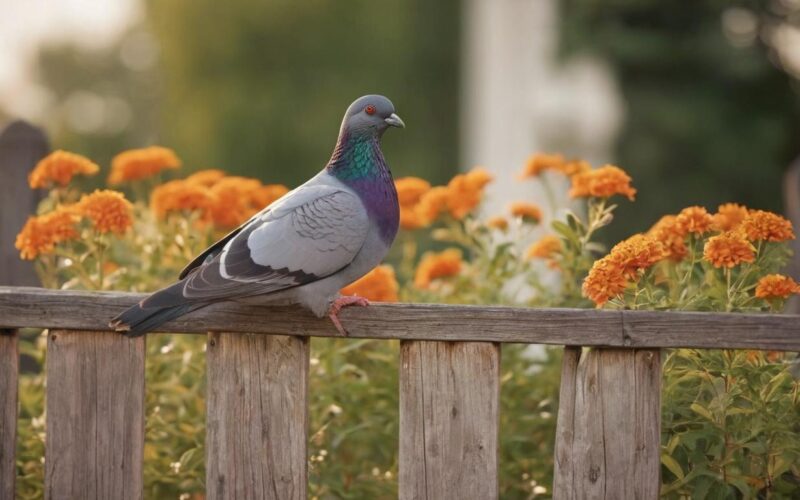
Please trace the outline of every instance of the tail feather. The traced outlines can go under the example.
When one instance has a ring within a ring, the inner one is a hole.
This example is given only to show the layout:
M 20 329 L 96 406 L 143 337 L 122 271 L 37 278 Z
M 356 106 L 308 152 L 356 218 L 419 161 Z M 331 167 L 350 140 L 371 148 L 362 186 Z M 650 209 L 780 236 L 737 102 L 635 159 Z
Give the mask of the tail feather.
M 167 322 L 204 306 L 206 304 L 193 304 L 189 303 L 175 306 L 152 308 L 144 308 L 139 304 L 134 305 L 113 319 L 110 324 L 111 327 L 129 337 L 137 337 L 153 330 Z

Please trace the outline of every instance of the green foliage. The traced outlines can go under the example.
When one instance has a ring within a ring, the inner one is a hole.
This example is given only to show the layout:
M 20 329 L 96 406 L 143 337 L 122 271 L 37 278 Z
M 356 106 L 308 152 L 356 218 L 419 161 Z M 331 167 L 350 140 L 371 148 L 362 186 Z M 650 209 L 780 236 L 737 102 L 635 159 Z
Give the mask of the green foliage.
M 388 96 L 409 126 L 403 133 L 402 146 L 396 134 L 384 140 L 384 151 L 395 169 L 440 181 L 456 168 L 459 31 L 459 3 L 454 0 L 433 3 L 410 0 L 386 4 L 363 0 L 344 2 L 317 2 L 303 6 L 287 0 L 262 1 L 234 0 L 228 2 L 173 0 L 147 2 L 148 24 L 159 42 L 164 86 L 162 141 L 175 147 L 190 165 L 223 167 L 228 171 L 260 177 L 277 178 L 293 186 L 315 174 L 329 158 L 344 110 L 358 96 L 374 92 Z
M 664 364 L 663 412 L 662 435 L 663 494 L 671 498 L 795 498 L 800 491 L 797 480 L 800 475 L 800 397 L 800 381 L 787 369 L 794 356 L 756 351 L 706 351 L 680 349 L 670 352 Z
M 707 0 L 678 3 L 653 0 L 599 2 L 591 0 L 572 0 L 563 4 L 561 20 L 562 48 L 565 57 L 583 53 L 594 54 L 610 64 L 625 100 L 626 119 L 616 142 L 615 160 L 630 172 L 642 193 L 652 193 L 645 205 L 620 207 L 619 218 L 625 222 L 610 230 L 614 240 L 645 228 L 662 213 L 672 213 L 687 205 L 703 204 L 712 207 L 730 200 L 775 211 L 781 210 L 781 175 L 798 153 L 796 137 L 800 134 L 800 98 L 797 92 L 797 81 L 780 69 L 774 49 L 766 44 L 778 22 L 791 21 L 787 10 L 770 1 L 742 0 L 731 2 Z M 757 31 L 748 42 L 734 43 L 726 35 L 722 16 L 735 6 L 753 14 Z
M 798 376 L 789 368 L 798 361 L 795 355 L 749 351 L 676 350 L 670 353 L 664 366 L 663 490 L 666 497 L 796 497 L 800 492 L 800 409 Z M 607 198 L 588 198 L 586 216 L 568 211 L 553 223 L 556 247 L 542 256 L 525 248 L 539 222 L 533 217 L 515 217 L 505 225 L 490 225 L 468 213 L 477 207 L 483 188 L 472 187 L 458 202 L 470 201 L 466 214 L 458 218 L 450 211 L 440 211 L 425 234 L 434 246 L 456 247 L 430 268 L 419 262 L 417 233 L 403 232 L 399 242 L 399 295 L 403 300 L 474 304 L 590 307 L 579 286 L 589 282 L 603 248 L 598 242 L 599 232 L 612 222 L 616 208 Z M 315 499 L 397 497 L 398 400 L 398 343 L 391 340 L 312 339 L 310 368 L 310 494 Z M 757 297 L 754 290 L 761 276 L 777 271 L 790 256 L 785 240 L 791 238 L 789 224 L 773 214 L 751 212 L 731 235 L 750 251 L 730 268 L 715 268 L 703 255 L 709 240 L 719 238 L 714 216 L 692 209 L 695 231 L 680 224 L 649 236 L 638 235 L 611 249 L 606 284 L 622 281 L 621 287 L 613 287 L 607 307 L 638 309 L 674 309 L 728 311 L 777 311 L 780 300 Z M 149 182 L 131 184 L 133 228 L 120 236 L 100 232 L 85 220 L 75 226 L 82 237 L 62 242 L 36 259 L 45 282 L 59 288 L 153 290 L 174 279 L 183 265 L 220 234 L 195 211 L 172 212 L 160 220 L 143 202 Z M 147 345 L 146 384 L 145 494 L 160 499 L 204 494 L 205 381 L 205 340 L 202 336 L 149 335 Z M 500 408 L 500 487 L 503 498 L 528 499 L 550 493 L 562 349 L 505 344 L 502 354 Z M 19 497 L 41 498 L 44 444 L 44 377 L 39 369 L 20 376 Z M 24 336 L 22 352 L 34 363 L 44 367 L 45 337 Z M 54 190 L 39 208 L 44 211 L 79 197 L 73 186 Z M 773 236 L 748 236 L 754 220 L 761 220 Z M 667 242 L 682 249 L 680 261 L 668 258 Z M 416 275 L 427 269 L 432 274 L 417 284 Z

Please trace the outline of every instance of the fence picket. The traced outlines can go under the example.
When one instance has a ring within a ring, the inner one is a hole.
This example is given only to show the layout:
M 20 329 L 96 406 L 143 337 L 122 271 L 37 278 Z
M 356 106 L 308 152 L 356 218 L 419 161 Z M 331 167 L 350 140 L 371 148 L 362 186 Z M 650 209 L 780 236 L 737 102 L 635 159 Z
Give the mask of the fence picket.
M 498 344 L 467 342 L 405 341 L 401 343 L 400 384 L 400 444 L 399 497 L 403 500 L 430 498 L 441 499 L 492 499 L 498 497 L 498 482 L 499 372 L 500 350 Z
M 661 360 L 660 351 L 656 349 L 593 349 L 582 354 L 579 348 L 567 348 L 562 367 L 561 395 L 558 418 L 555 450 L 554 499 L 599 498 L 615 499 L 619 498 L 658 499 L 660 482 L 660 414 Z
M 17 419 L 18 373 L 19 363 L 17 335 L 15 330 L 0 330 L 0 500 L 13 500 L 15 496 L 15 458 Z
M 48 336 L 46 367 L 46 405 L 45 498 L 49 499 L 118 500 L 141 499 L 143 495 L 144 390 L 145 337 L 133 339 L 105 332 L 52 330 Z
M 305 499 L 307 488 L 307 432 L 308 404 L 307 399 L 309 344 L 307 339 L 298 337 L 220 333 L 211 333 L 207 347 L 208 383 L 207 410 L 207 467 L 206 493 L 209 500 L 232 499 L 263 499 L 280 500 Z

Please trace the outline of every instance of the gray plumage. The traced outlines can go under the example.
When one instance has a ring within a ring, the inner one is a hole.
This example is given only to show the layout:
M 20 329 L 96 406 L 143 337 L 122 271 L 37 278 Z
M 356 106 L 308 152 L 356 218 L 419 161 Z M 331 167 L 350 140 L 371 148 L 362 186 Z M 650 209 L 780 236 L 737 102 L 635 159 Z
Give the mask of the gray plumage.
M 381 261 L 390 247 L 398 228 L 399 212 L 394 184 L 380 148 L 381 135 L 390 126 L 404 126 L 390 101 L 382 96 L 370 95 L 358 99 L 346 111 L 332 158 L 320 173 L 257 214 L 240 227 L 204 251 L 183 270 L 179 281 L 151 295 L 113 319 L 110 326 L 131 336 L 141 335 L 174 318 L 215 302 L 231 300 L 273 304 L 300 304 L 322 318 L 328 312 L 337 328 L 342 329 L 336 315 L 340 307 L 353 304 L 364 305 L 363 301 L 337 298 L 340 289 L 364 275 Z

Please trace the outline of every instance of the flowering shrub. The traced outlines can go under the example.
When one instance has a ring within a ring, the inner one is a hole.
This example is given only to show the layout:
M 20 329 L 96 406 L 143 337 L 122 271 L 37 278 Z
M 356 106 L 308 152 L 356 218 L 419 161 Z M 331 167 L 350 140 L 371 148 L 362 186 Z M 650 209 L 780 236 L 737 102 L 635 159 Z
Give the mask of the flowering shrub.
M 552 183 L 570 184 L 569 193 L 581 210 L 546 211 L 527 199 L 510 203 L 507 213 L 484 218 L 478 213 L 492 175 L 480 168 L 458 175 L 441 187 L 412 176 L 396 180 L 403 229 L 389 261 L 341 291 L 379 301 L 426 301 L 479 304 L 719 311 L 780 311 L 786 298 L 800 291 L 794 280 L 778 273 L 790 256 L 786 242 L 795 237 L 790 223 L 781 216 L 731 203 L 720 206 L 714 214 L 697 205 L 661 218 L 645 233 L 634 235 L 606 251 L 597 234 L 613 220 L 616 199 L 634 201 L 637 192 L 629 175 L 613 164 L 594 168 L 584 160 L 539 154 L 527 160 L 520 178 L 543 183 L 552 209 Z M 178 169 L 182 162 L 170 149 L 155 147 L 121 153 L 113 160 L 108 182 L 124 190 L 83 193 L 72 180 L 75 175 L 93 176 L 100 168 L 78 155 L 58 151 L 41 161 L 30 176 L 31 188 L 49 188 L 51 192 L 17 237 L 21 258 L 34 260 L 44 284 L 49 287 L 151 291 L 174 279 L 181 267 L 208 244 L 287 192 L 288 188 L 211 169 L 161 183 L 161 175 Z M 747 497 L 775 494 L 800 494 L 799 383 L 789 370 L 793 356 L 777 353 L 677 349 L 668 353 L 664 366 L 663 492 L 675 496 L 701 496 L 710 491 Z M 396 496 L 397 373 L 398 343 L 367 340 L 314 339 L 312 343 L 310 404 L 311 490 L 314 497 L 390 498 Z M 177 496 L 203 492 L 204 386 L 204 339 L 198 336 L 154 335 L 148 341 L 145 470 L 148 497 Z M 524 345 L 503 347 L 501 406 L 501 486 L 503 498 L 530 498 L 548 494 L 551 480 L 560 358 L 559 348 L 534 355 Z M 22 376 L 19 469 L 21 498 L 41 496 L 43 434 L 42 375 Z M 44 345 L 41 337 L 23 344 L 23 352 L 42 362 Z

